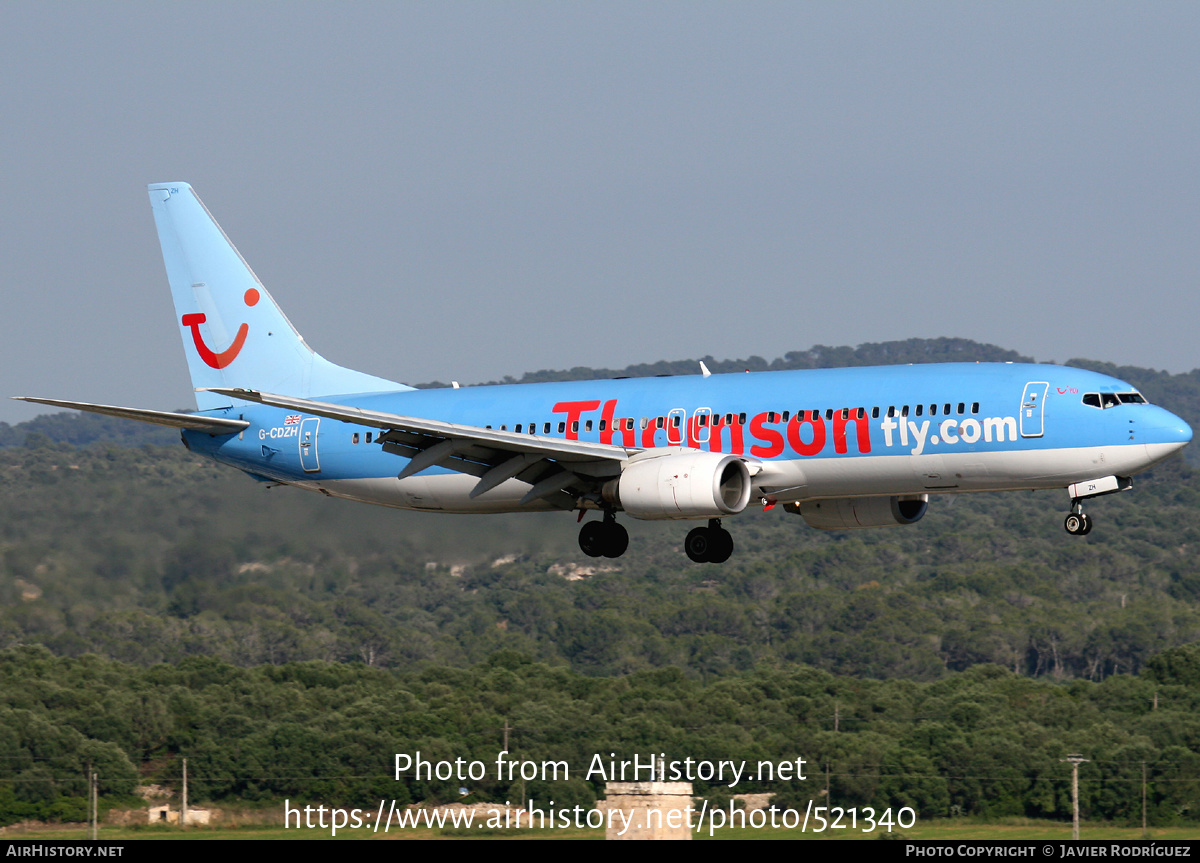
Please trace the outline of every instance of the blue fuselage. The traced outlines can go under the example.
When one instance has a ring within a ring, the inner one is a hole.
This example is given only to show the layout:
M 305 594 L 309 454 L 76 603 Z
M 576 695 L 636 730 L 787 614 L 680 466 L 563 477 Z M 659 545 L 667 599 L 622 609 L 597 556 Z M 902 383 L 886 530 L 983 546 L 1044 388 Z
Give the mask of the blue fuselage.
M 544 437 L 614 444 L 630 450 L 680 446 L 738 455 L 793 471 L 797 481 L 790 484 L 774 472 L 773 486 L 790 489 L 779 499 L 1064 486 L 1093 476 L 1136 473 L 1168 456 L 1190 441 L 1191 429 L 1175 414 L 1143 402 L 1129 384 L 1103 374 L 1062 366 L 1014 364 L 933 364 L 918 365 L 472 387 L 324 397 L 325 401 L 395 414 Z M 251 403 L 205 413 L 250 421 L 243 433 L 221 436 L 184 432 L 191 449 L 261 477 L 391 505 L 467 511 L 531 508 L 510 505 L 513 491 L 467 505 L 446 482 L 434 505 L 422 506 L 399 493 L 392 499 L 378 483 L 361 496 L 343 481 L 394 479 L 408 461 L 377 446 L 379 430 Z M 413 478 L 429 481 L 455 472 L 435 465 Z M 771 498 L 770 482 L 758 489 Z

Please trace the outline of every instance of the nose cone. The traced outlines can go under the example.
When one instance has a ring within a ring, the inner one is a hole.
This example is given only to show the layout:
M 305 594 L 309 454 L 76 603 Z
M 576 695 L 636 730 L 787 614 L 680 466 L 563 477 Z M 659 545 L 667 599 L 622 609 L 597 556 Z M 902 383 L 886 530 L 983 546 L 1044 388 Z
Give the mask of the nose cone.
M 1149 432 L 1156 443 L 1175 444 L 1177 449 L 1181 448 L 1192 440 L 1193 432 L 1190 426 L 1181 418 L 1163 409 L 1159 408 L 1156 416 L 1150 426 Z
M 1156 463 L 1179 451 L 1192 440 L 1193 432 L 1190 426 L 1179 417 L 1161 408 L 1153 407 L 1153 414 L 1145 418 L 1139 425 L 1139 436 L 1146 444 L 1147 455 L 1152 462 Z

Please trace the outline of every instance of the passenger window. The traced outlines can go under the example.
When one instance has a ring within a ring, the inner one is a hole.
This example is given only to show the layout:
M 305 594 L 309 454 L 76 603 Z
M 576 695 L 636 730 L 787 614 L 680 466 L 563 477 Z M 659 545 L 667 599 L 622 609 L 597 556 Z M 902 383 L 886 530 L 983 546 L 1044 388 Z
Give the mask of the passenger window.
M 978 414 L 980 409 L 980 404 L 977 402 L 972 403 L 971 414 Z
M 923 410 L 924 406 L 922 404 L 918 404 L 915 409 L 915 415 L 919 417 L 923 415 Z
M 781 420 L 784 422 L 788 422 L 789 418 L 789 411 L 785 410 L 782 414 Z
M 906 418 L 909 414 L 909 405 L 903 405 L 901 412 L 901 416 Z
M 367 443 L 371 443 L 372 441 L 372 432 L 367 432 L 366 435 L 365 442 Z
M 887 416 L 890 418 L 895 417 L 896 413 L 895 406 L 889 406 L 887 412 Z
M 856 417 L 859 419 L 863 419 L 865 415 L 865 409 L 860 407 L 856 412 Z
M 593 423 L 592 419 L 585 422 L 585 432 L 592 432 Z
M 937 415 L 938 409 L 937 404 L 930 404 L 930 415 L 933 416 Z
M 523 424 L 516 424 L 513 430 L 517 433 L 522 433 L 523 431 Z
M 579 430 L 579 423 L 576 419 L 576 421 L 572 421 L 571 426 L 571 431 L 576 434 Z
M 745 425 L 746 421 L 746 414 L 741 412 L 738 416 L 738 425 Z
M 951 412 L 951 405 L 948 403 L 944 405 L 943 415 L 949 415 Z
M 602 432 L 606 430 L 606 420 L 602 419 L 599 424 L 599 428 L 598 430 Z
M 957 412 L 959 415 L 963 415 L 965 412 L 965 403 L 958 403 Z
M 681 419 L 681 417 L 677 414 L 672 417 L 672 426 L 675 428 L 679 428 Z
M 658 429 L 662 429 L 665 424 L 664 418 L 660 416 L 655 419 L 655 427 Z
M 767 411 L 767 422 L 772 423 L 776 422 L 776 417 L 774 411 Z
M 506 424 L 502 424 L 500 428 L 500 430 L 505 431 L 507 431 L 507 427 Z
M 543 426 L 543 434 L 550 434 L 551 429 L 551 425 L 549 422 L 545 422 Z
M 844 408 L 841 412 L 841 417 L 844 421 L 849 418 L 849 408 Z
M 558 433 L 563 434 L 565 431 L 565 422 L 558 422 Z
M 825 419 L 831 421 L 833 417 L 833 409 L 826 409 Z
M 872 419 L 878 419 L 880 411 L 879 406 L 872 407 Z
M 358 445 L 360 437 L 358 432 L 352 434 L 352 444 Z
M 648 426 L 649 422 L 647 417 L 643 416 L 640 421 L 641 429 L 645 430 Z
M 537 430 L 536 423 L 530 423 L 529 428 L 529 435 L 535 435 Z

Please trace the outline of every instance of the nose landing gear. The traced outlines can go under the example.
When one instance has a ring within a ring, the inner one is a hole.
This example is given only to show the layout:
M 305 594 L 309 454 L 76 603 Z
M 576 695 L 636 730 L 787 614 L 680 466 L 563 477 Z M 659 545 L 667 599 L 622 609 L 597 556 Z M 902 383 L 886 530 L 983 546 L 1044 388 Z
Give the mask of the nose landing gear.
M 723 563 L 731 556 L 734 546 L 731 535 L 721 527 L 719 519 L 710 519 L 707 527 L 698 527 L 689 532 L 685 540 L 684 548 L 688 558 L 695 562 Z
M 626 529 L 615 521 L 615 512 L 606 511 L 602 521 L 590 521 L 581 528 L 578 541 L 581 549 L 587 556 L 615 558 L 619 557 L 627 550 L 629 539 Z
M 1071 535 L 1083 536 L 1091 532 L 1093 525 L 1092 520 L 1083 511 L 1082 500 L 1077 498 L 1072 500 L 1072 507 L 1064 522 L 1064 528 Z

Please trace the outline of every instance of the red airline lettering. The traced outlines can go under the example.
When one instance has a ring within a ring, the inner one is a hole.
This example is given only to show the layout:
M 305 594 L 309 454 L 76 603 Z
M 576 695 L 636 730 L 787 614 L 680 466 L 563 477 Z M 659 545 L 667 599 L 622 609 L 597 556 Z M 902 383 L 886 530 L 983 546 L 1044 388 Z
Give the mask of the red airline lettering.
M 853 422 L 856 428 L 857 446 L 859 454 L 869 454 L 871 450 L 869 431 L 865 409 L 859 408 L 855 410 L 845 409 L 836 413 L 833 421 L 834 427 L 834 442 L 835 452 L 842 454 L 847 453 L 847 444 L 846 425 Z
M 616 398 L 605 402 L 602 415 L 601 428 L 599 439 L 602 444 L 612 444 L 614 433 L 620 431 L 623 447 L 636 447 L 636 433 L 632 426 L 625 427 L 624 418 L 614 418 L 617 402 Z
M 751 434 L 757 440 L 762 441 L 765 445 L 754 444 L 750 449 L 751 454 L 763 458 L 772 458 L 784 453 L 784 436 L 776 430 L 763 427 L 767 424 L 768 416 L 765 412 L 753 416 L 750 424 Z
M 824 447 L 826 440 L 826 432 L 824 422 L 816 411 L 799 411 L 789 422 L 787 429 L 788 440 L 793 450 L 803 456 L 813 456 L 819 453 Z M 801 434 L 801 427 L 806 424 L 812 425 L 812 443 L 805 443 Z
M 553 413 L 567 413 L 565 436 L 567 440 L 578 440 L 578 422 L 582 413 L 593 411 L 600 407 L 600 400 L 587 401 L 561 402 L 556 404 L 553 408 Z
M 714 416 L 711 427 L 710 436 L 710 452 L 722 452 L 722 435 L 725 428 L 730 430 L 730 454 L 739 455 L 744 453 L 743 431 L 742 427 L 736 420 L 736 415 L 733 422 L 727 424 L 722 416 Z

